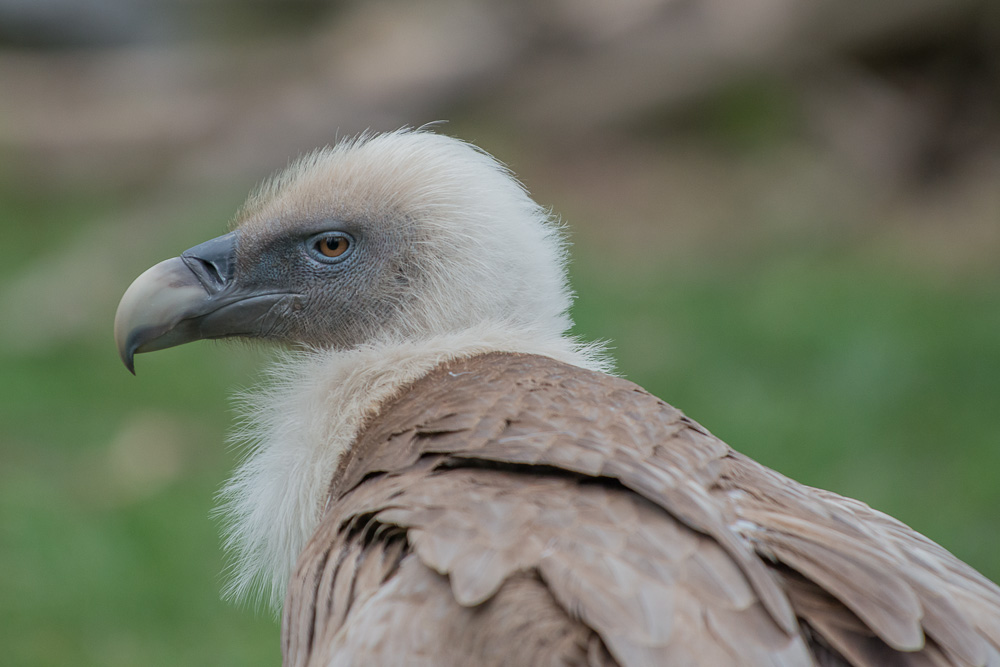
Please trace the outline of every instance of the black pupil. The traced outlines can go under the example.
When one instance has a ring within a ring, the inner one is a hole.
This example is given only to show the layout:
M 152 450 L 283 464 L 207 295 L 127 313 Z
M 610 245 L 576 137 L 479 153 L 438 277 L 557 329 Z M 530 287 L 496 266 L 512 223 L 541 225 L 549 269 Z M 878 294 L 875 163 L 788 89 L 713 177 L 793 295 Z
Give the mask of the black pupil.
M 337 252 L 341 250 L 341 247 L 344 241 L 343 237 L 329 237 L 324 240 L 325 251 L 326 250 L 329 252 Z

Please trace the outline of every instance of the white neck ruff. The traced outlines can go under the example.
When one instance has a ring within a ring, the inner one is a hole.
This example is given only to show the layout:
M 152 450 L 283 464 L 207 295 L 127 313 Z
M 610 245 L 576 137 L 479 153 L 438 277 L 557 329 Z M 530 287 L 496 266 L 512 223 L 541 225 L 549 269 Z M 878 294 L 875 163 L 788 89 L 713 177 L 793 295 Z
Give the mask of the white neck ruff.
M 237 396 L 240 419 L 231 440 L 246 451 L 236 471 L 220 493 L 221 505 L 218 510 L 225 523 L 225 547 L 230 556 L 232 577 L 224 592 L 227 598 L 258 603 L 266 599 L 273 610 L 281 609 L 287 583 L 298 557 L 320 521 L 330 481 L 341 456 L 351 447 L 363 425 L 377 414 L 379 407 L 402 387 L 415 381 L 441 363 L 495 351 L 537 354 L 594 370 L 607 370 L 610 366 L 601 344 L 582 344 L 567 336 L 515 328 L 505 323 L 486 323 L 460 332 L 440 335 L 422 341 L 383 343 L 346 351 L 318 350 L 282 353 L 266 373 L 263 385 Z

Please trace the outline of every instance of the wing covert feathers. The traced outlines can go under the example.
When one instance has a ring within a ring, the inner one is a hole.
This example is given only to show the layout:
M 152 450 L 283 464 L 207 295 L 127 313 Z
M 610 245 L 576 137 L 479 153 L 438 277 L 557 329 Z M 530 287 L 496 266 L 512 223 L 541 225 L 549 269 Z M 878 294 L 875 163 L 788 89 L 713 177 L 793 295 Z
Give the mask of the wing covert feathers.
M 798 484 L 737 453 L 675 409 L 627 381 L 534 355 L 489 354 L 443 364 L 389 401 L 344 458 L 332 481 L 324 520 L 300 558 L 288 592 L 282 625 L 286 666 L 399 664 L 460 665 L 1000 665 L 1000 589 L 936 544 L 860 502 Z

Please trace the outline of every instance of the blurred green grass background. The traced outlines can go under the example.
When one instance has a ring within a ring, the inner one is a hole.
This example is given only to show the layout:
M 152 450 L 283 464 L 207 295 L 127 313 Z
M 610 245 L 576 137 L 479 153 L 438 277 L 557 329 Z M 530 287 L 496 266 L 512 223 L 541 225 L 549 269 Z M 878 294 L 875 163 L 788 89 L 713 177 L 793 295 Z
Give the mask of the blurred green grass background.
M 404 122 L 452 118 L 440 131 L 474 141 L 511 165 L 540 202 L 565 218 L 573 243 L 576 334 L 610 341 L 620 372 L 677 406 L 738 449 L 795 479 L 863 500 L 927 534 L 994 580 L 1000 580 L 1000 216 L 997 162 L 976 160 L 931 182 L 860 162 L 832 160 L 812 134 L 810 105 L 794 80 L 753 75 L 681 104 L 662 103 L 609 125 L 560 132 L 518 114 L 515 85 L 498 97 L 450 97 Z M 0 130 L 0 335 L 0 639 L 6 665 L 274 665 L 280 661 L 278 622 L 266 612 L 233 606 L 218 599 L 225 575 L 213 499 L 239 454 L 226 444 L 232 392 L 256 382 L 267 351 L 203 342 L 137 358 L 137 378 L 121 367 L 110 336 L 115 304 L 131 279 L 148 266 L 221 232 L 251 184 L 302 149 L 349 132 L 334 124 L 320 140 L 274 133 L 274 157 L 217 164 L 198 156 L 171 161 L 156 151 L 117 170 L 89 144 L 91 153 L 39 158 Z M 268 143 L 249 125 L 244 144 Z

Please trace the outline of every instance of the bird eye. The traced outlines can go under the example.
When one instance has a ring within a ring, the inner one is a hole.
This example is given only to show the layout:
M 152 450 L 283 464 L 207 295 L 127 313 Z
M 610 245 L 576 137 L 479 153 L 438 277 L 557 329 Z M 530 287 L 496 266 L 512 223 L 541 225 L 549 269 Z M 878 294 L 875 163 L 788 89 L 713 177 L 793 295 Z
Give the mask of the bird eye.
M 350 249 L 352 244 L 352 240 L 348 235 L 341 233 L 326 233 L 314 238 L 311 244 L 314 257 L 322 261 L 338 260 L 344 257 Z
M 325 237 L 319 240 L 317 247 L 322 254 L 328 257 L 338 257 L 346 251 L 349 244 L 346 238 L 341 236 L 335 237 Z

